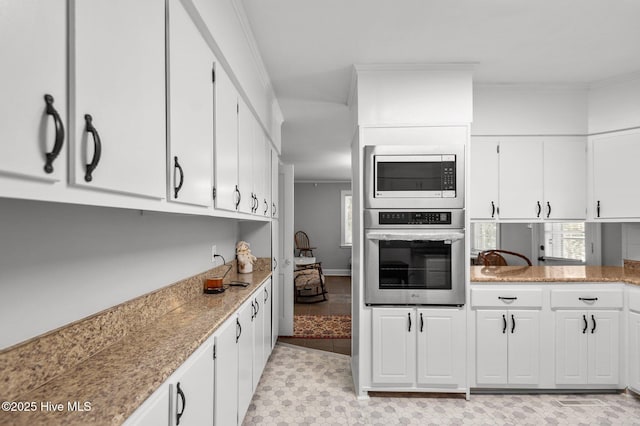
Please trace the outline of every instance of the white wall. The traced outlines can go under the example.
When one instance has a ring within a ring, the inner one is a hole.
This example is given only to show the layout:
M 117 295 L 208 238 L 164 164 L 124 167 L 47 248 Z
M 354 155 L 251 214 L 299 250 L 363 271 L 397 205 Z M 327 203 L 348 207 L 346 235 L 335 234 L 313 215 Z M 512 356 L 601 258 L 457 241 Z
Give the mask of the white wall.
M 351 248 L 340 248 L 341 236 L 341 190 L 351 190 L 351 183 L 295 183 L 294 188 L 294 204 L 295 208 L 294 227 L 296 232 L 300 230 L 306 232 L 313 247 L 318 247 L 313 251 L 318 261 L 322 262 L 323 270 L 348 270 L 351 253 Z
M 218 251 L 228 260 L 234 258 L 238 227 L 236 220 L 138 211 L 7 199 L 0 199 L 0 322 L 2 329 L 0 336 L 0 349 L 38 335 L 216 266 L 210 260 L 212 244 L 216 244 Z
M 476 84 L 473 89 L 473 121 L 471 129 L 472 136 L 483 135 L 581 135 L 587 134 L 587 87 L 572 86 L 500 85 L 488 85 Z
M 589 134 L 595 133 L 620 130 L 640 126 L 640 72 L 626 77 L 597 83 L 590 88 L 588 98 L 588 112 Z

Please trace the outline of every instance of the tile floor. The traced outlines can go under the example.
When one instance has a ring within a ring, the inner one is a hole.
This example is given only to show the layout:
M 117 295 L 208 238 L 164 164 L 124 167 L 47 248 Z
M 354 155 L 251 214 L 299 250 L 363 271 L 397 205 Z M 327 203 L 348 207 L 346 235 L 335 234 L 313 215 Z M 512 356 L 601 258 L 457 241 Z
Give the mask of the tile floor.
M 294 304 L 294 314 L 303 315 L 351 315 L 351 279 L 347 276 L 327 276 L 325 284 L 328 292 L 327 296 L 328 300 L 322 302 L 310 304 L 298 303 Z M 351 339 L 307 339 L 284 337 L 279 337 L 279 341 L 284 343 L 337 353 L 351 355 Z
M 374 397 L 364 400 L 356 399 L 353 386 L 348 356 L 278 343 L 273 351 L 244 420 L 243 425 L 466 425 L 640 425 L 640 399 L 630 394 L 566 395 L 472 395 L 470 402 L 458 397 L 444 398 L 415 397 Z M 583 401 L 596 399 L 602 403 L 597 406 L 562 406 L 558 401 L 567 399 Z

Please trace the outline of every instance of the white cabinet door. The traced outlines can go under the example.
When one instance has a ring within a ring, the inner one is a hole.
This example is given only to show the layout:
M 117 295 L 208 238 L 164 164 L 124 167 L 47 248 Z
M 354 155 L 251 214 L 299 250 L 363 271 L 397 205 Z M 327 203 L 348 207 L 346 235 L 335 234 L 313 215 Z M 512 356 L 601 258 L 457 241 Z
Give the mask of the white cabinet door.
M 254 313 L 253 300 L 249 300 L 238 310 L 238 319 L 240 327 L 238 342 L 239 347 L 238 360 L 238 424 L 241 424 L 251 401 L 253 393 L 253 317 Z
M 501 140 L 500 145 L 499 167 L 500 181 L 499 197 L 500 201 L 500 219 L 539 219 L 543 217 L 543 142 L 539 140 L 522 139 L 514 140 Z
M 123 426 L 156 426 L 169 425 L 169 415 L 170 411 L 169 394 L 169 385 L 165 383 L 158 388 L 123 424 Z
M 3 100 L 0 104 L 0 140 L 3 148 L 0 157 L 0 173 L 36 178 L 54 182 L 64 180 L 66 175 L 66 153 L 67 139 L 65 135 L 66 113 L 66 61 L 67 55 L 66 42 L 66 0 L 41 1 L 37 0 L 7 0 L 2 2 L 0 17 L 0 51 L 2 55 L 2 77 L 0 81 L 0 90 Z M 56 158 L 51 158 L 51 165 L 44 171 L 48 153 L 55 153 L 56 137 L 58 148 Z
M 469 202 L 470 217 L 473 219 L 495 219 L 498 217 L 499 195 L 499 152 L 498 154 L 499 141 L 490 139 L 476 137 L 471 139 L 470 152 L 470 179 Z
M 640 392 L 640 313 L 631 312 L 628 314 L 629 346 L 628 359 L 629 373 L 628 386 L 632 388 L 636 392 Z
M 640 217 L 640 187 L 637 183 L 637 160 L 640 156 L 640 132 L 634 131 L 623 134 L 603 135 L 592 138 L 593 183 L 593 209 L 595 218 L 635 218 Z
M 279 216 L 278 205 L 279 207 L 279 188 L 278 184 L 279 180 L 279 159 L 277 153 L 274 151 L 272 151 L 271 160 L 271 194 L 272 204 L 271 213 L 273 218 L 278 218 Z
M 193 425 L 213 425 L 214 407 L 214 356 L 213 341 L 209 341 L 199 348 L 180 368 L 172 377 L 170 384 L 173 402 L 170 417 L 170 425 L 188 426 Z
M 277 341 L 279 333 L 281 304 L 283 295 L 280 292 L 280 281 L 282 277 L 281 267 L 279 263 L 280 249 L 280 224 L 278 220 L 273 220 L 271 223 L 272 247 L 272 275 L 271 279 L 272 289 L 271 293 L 272 309 L 272 332 L 271 349 L 273 349 Z
M 466 339 L 464 310 L 454 309 L 418 309 L 417 314 L 418 329 L 417 338 L 417 384 L 422 385 L 464 385 L 465 369 L 465 345 Z
M 586 219 L 586 141 L 582 138 L 555 138 L 551 140 L 546 140 L 544 144 L 544 192 L 545 202 L 543 208 L 544 219 Z
M 588 351 L 586 334 L 588 330 L 588 321 L 585 312 L 579 311 L 566 311 L 560 310 L 555 313 L 556 319 L 556 333 L 555 340 L 556 354 L 555 358 L 556 362 L 556 384 L 586 384 L 588 379 L 587 352 Z
M 528 310 L 509 310 L 508 313 L 508 384 L 526 384 L 533 385 L 539 383 L 540 354 L 540 312 Z
M 73 164 L 70 168 L 72 183 L 93 188 L 160 198 L 165 197 L 166 167 L 165 92 L 165 0 L 142 0 L 133 2 L 124 0 L 71 1 L 71 16 L 76 18 L 70 25 L 70 76 L 71 86 L 69 140 Z
M 245 213 L 253 213 L 256 209 L 256 205 L 257 201 L 253 187 L 253 163 L 255 128 L 254 122 L 255 118 L 241 98 L 239 98 L 238 129 L 238 186 L 240 194 L 240 202 L 238 210 Z
M 265 135 L 262 131 L 263 149 L 263 155 L 261 159 L 262 163 L 261 169 L 262 171 L 262 175 L 260 179 L 262 183 L 262 189 L 263 193 L 261 209 L 258 211 L 262 216 L 271 217 L 271 208 L 272 210 L 271 202 L 272 198 L 271 193 L 271 149 L 270 144 Z
M 252 321 L 253 335 L 254 342 L 253 347 L 253 352 L 252 385 L 252 392 L 255 391 L 261 376 L 263 370 L 265 358 L 265 350 L 264 346 L 265 338 L 265 309 L 263 300 L 264 298 L 264 288 L 262 285 L 254 294 L 253 300 L 254 306 L 254 313 Z
M 264 209 L 264 203 L 266 202 L 265 193 L 265 182 L 264 178 L 265 172 L 265 160 L 264 156 L 265 150 L 265 139 L 264 134 L 257 120 L 252 119 L 254 133 L 253 146 L 253 161 L 252 166 L 253 180 L 253 191 L 256 197 L 256 207 L 253 214 L 263 216 Z
M 216 192 L 215 205 L 216 209 L 237 210 L 238 192 L 238 108 L 238 96 L 235 87 L 222 67 L 217 64 L 215 72 L 215 165 L 214 169 Z
M 273 346 L 273 317 L 272 280 L 268 279 L 264 286 L 263 292 L 264 294 L 263 302 L 264 314 L 264 330 L 263 353 L 264 357 L 262 365 L 265 366 L 271 353 Z
M 237 315 L 233 315 L 220 327 L 215 336 L 216 353 L 215 366 L 215 425 L 238 425 L 238 420 L 238 341 L 240 333 L 239 319 Z
M 169 22 L 167 30 L 169 35 L 168 56 L 168 101 L 167 116 L 169 121 L 168 148 L 168 199 L 172 201 L 203 206 L 212 206 L 213 130 L 213 69 L 214 57 L 195 25 L 179 0 L 169 0 L 168 5 Z
M 587 333 L 588 345 L 588 384 L 618 384 L 619 380 L 619 335 L 620 331 L 619 318 L 620 313 L 617 311 L 589 311 L 588 314 L 589 329 Z
M 476 310 L 476 380 L 478 384 L 508 384 L 507 339 L 507 312 L 500 310 Z
M 415 383 L 416 377 L 416 325 L 415 311 L 409 308 L 403 309 L 396 309 L 378 308 L 372 310 L 372 343 L 373 351 L 372 355 L 373 367 L 372 382 L 376 384 L 398 384 L 411 385 Z

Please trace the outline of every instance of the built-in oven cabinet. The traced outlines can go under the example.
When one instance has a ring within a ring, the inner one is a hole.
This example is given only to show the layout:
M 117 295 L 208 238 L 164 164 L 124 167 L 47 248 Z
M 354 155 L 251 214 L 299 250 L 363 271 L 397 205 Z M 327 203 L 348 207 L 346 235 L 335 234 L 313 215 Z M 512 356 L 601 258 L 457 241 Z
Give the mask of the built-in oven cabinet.
M 542 304 L 542 290 L 532 289 L 485 289 L 473 288 L 471 292 L 471 305 L 475 313 L 476 382 L 479 386 L 488 385 L 535 385 L 539 384 L 540 358 L 540 323 Z
M 466 334 L 465 329 L 465 311 L 461 308 L 384 308 L 372 308 L 372 387 L 396 390 L 406 389 L 445 388 L 453 390 L 464 388 L 466 372 L 465 363 Z
M 627 383 L 629 388 L 635 392 L 640 394 L 640 287 L 629 285 L 627 289 L 628 299 L 628 359 L 628 378 Z

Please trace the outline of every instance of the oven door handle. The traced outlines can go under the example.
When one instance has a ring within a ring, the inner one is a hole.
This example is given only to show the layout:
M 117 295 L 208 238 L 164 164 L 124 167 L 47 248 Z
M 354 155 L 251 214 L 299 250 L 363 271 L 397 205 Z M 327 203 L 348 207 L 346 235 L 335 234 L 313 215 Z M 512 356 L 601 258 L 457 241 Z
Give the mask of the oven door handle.
M 410 241 L 454 241 L 463 240 L 465 236 L 464 232 L 458 231 L 454 231 L 440 230 L 436 231 L 412 230 L 404 230 L 406 231 L 391 230 L 387 231 L 381 230 L 370 231 L 366 232 L 366 238 L 370 240 L 382 240 L 387 241 L 391 240 Z

